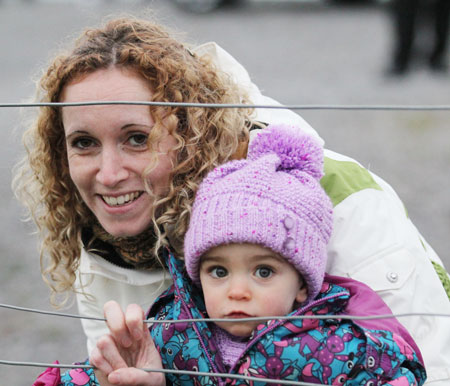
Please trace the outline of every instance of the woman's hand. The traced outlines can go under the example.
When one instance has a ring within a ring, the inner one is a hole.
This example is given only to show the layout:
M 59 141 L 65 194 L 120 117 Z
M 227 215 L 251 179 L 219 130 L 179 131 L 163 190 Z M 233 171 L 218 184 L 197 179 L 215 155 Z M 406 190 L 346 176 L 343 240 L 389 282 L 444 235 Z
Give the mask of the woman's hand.
M 152 340 L 147 326 L 144 322 L 144 312 L 141 307 L 135 304 L 129 305 L 124 314 L 118 303 L 113 300 L 104 304 L 104 313 L 110 333 L 100 338 L 90 357 L 91 364 L 97 368 L 96 374 L 101 386 L 116 385 L 163 386 L 165 386 L 165 374 L 154 372 L 147 372 L 139 369 L 145 368 L 162 369 L 161 358 Z

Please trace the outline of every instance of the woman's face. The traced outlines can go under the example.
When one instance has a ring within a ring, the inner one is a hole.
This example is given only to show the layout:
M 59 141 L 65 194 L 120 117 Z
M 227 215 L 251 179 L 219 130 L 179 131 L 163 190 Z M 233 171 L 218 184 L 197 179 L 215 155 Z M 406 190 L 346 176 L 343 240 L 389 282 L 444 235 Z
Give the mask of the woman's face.
M 151 211 L 153 200 L 145 190 L 142 174 L 150 162 L 150 152 L 147 140 L 154 124 L 148 106 L 118 105 L 63 107 L 62 118 L 66 140 L 68 160 L 70 175 L 82 198 L 106 231 L 114 236 L 135 236 L 145 230 L 151 223 Z M 63 90 L 61 102 L 108 101 L 150 101 L 152 93 L 146 81 L 141 77 L 132 71 L 118 68 L 107 68 L 70 82 Z M 174 157 L 171 150 L 175 144 L 175 139 L 166 131 L 159 146 L 159 160 L 157 166 L 149 175 L 149 182 L 154 193 L 161 194 L 167 190 Z

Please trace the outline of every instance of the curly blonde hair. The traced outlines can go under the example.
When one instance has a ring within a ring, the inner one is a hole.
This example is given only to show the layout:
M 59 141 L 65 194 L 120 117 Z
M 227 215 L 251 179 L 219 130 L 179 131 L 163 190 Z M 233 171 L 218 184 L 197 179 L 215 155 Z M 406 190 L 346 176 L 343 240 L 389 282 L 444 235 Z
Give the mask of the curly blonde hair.
M 74 49 L 55 58 L 39 81 L 37 90 L 39 102 L 59 102 L 64 88 L 68 83 L 93 72 L 113 66 L 132 70 L 148 81 L 153 94 L 153 101 L 196 103 L 242 103 L 246 101 L 245 94 L 225 74 L 218 71 L 210 61 L 192 54 L 186 46 L 171 36 L 165 28 L 156 23 L 130 17 L 110 20 L 98 28 L 85 30 L 75 42 Z M 60 107 L 56 106 L 41 107 L 34 123 L 24 134 L 23 140 L 28 155 L 17 165 L 13 186 L 16 195 L 26 205 L 42 239 L 40 254 L 42 276 L 51 289 L 51 300 L 54 305 L 65 302 L 73 290 L 82 246 L 80 240 L 82 228 L 96 222 L 95 217 L 83 202 L 69 174 L 66 145 Z M 149 173 L 158 161 L 157 145 L 164 127 L 178 142 L 174 149 L 176 155 L 168 191 L 164 197 L 155 197 L 152 213 L 152 222 L 157 238 L 153 251 L 155 259 L 158 259 L 159 249 L 170 244 L 181 254 L 181 247 L 190 216 L 191 207 L 198 185 L 208 171 L 234 157 L 247 142 L 252 110 L 248 109 L 212 108 L 186 108 L 178 106 L 152 106 L 149 111 L 155 123 L 149 139 L 153 160 L 145 172 Z M 63 301 L 59 300 L 58 294 L 63 294 Z M 145 187 L 151 193 L 150 186 Z

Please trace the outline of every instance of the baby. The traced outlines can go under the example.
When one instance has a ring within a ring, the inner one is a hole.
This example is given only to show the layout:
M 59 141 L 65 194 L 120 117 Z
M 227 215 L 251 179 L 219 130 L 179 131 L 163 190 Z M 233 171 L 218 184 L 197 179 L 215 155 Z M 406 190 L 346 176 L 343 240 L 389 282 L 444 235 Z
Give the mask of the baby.
M 389 312 L 380 298 L 361 283 L 325 276 L 328 243 L 333 225 L 332 204 L 319 183 L 323 166 L 322 149 L 308 136 L 291 127 L 267 127 L 251 144 L 247 160 L 233 161 L 217 168 L 206 177 L 197 192 L 185 241 L 185 263 L 169 257 L 169 269 L 174 279 L 174 286 L 156 302 L 148 315 L 160 319 L 217 318 L 221 321 L 153 325 L 151 334 L 162 359 L 163 367 L 208 372 L 240 374 L 256 377 L 339 385 L 384 385 L 396 379 L 396 385 L 421 385 L 426 378 L 417 347 L 401 325 L 381 320 L 366 328 L 353 321 L 333 318 L 322 320 L 281 320 L 279 316 L 320 315 L 339 315 L 349 312 L 347 306 L 356 294 L 372 305 L 377 304 Z M 226 380 L 207 376 L 168 375 L 173 384 L 225 384 Z M 269 317 L 268 321 L 245 321 L 250 317 Z M 227 380 L 232 384 L 248 384 L 244 381 Z M 392 331 L 385 330 L 391 325 L 395 326 Z M 189 279 L 184 275 L 184 263 Z M 339 280 L 347 285 L 338 285 Z

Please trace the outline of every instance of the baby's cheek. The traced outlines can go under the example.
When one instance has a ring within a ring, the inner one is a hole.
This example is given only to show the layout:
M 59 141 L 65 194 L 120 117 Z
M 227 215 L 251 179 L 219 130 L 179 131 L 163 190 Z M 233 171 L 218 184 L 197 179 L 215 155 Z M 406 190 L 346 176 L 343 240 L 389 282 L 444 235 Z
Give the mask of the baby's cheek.
M 283 316 L 289 313 L 293 310 L 293 304 L 288 303 L 285 298 L 281 298 L 274 293 L 266 296 L 261 303 L 261 307 L 263 308 L 265 315 Z
M 220 303 L 219 296 L 211 296 L 211 294 L 205 296 L 205 304 L 208 315 L 211 318 L 219 317 L 218 313 L 220 310 Z
M 276 302 L 275 296 L 267 294 L 263 299 L 260 299 L 260 306 L 265 312 L 270 314 L 271 312 L 274 316 L 274 311 L 278 309 L 279 307 L 280 300 L 279 298 Z

